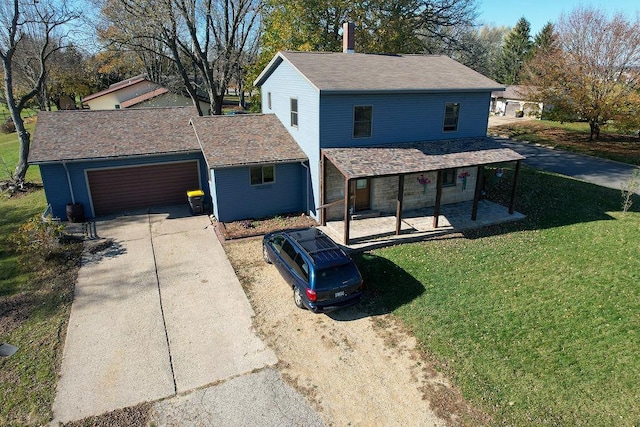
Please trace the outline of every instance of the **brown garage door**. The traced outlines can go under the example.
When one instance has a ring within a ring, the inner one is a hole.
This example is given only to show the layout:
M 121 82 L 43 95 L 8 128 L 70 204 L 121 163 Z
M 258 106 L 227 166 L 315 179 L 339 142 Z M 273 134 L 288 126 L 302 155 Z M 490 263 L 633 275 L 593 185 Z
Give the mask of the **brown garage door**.
M 186 191 L 200 188 L 197 161 L 182 162 L 159 164 L 135 167 L 94 170 L 87 171 L 89 186 L 95 215 L 99 215 L 154 206 L 159 206 L 186 203 Z

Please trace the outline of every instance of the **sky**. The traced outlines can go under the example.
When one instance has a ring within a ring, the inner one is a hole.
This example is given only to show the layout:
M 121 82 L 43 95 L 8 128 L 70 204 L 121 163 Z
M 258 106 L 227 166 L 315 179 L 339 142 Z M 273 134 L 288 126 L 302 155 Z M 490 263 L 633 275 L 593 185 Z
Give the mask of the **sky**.
M 483 24 L 512 27 L 516 24 L 519 18 L 524 16 L 531 25 L 531 34 L 535 35 L 548 22 L 556 22 L 563 13 L 568 13 L 577 6 L 592 6 L 606 11 L 610 13 L 622 12 L 631 20 L 635 19 L 636 12 L 640 12 L 640 2 L 636 0 L 477 0 L 479 16 L 479 21 Z

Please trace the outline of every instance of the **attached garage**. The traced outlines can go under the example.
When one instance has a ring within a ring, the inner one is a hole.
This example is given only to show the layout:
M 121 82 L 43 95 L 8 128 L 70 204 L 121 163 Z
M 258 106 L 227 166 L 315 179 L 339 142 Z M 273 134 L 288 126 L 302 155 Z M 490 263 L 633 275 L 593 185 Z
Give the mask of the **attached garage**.
M 197 161 L 188 161 L 140 166 L 86 170 L 91 202 L 95 215 L 101 215 L 140 208 L 186 203 L 186 191 L 200 188 L 199 169 Z
M 178 204 L 188 205 L 186 191 L 200 189 L 205 190 L 205 203 L 208 203 L 207 167 L 192 127 L 189 123 L 190 118 L 197 115 L 196 109 L 177 107 L 96 111 L 87 110 L 56 112 L 43 112 L 39 114 L 29 159 L 30 163 L 39 165 L 47 198 L 53 217 L 66 218 L 65 208 L 70 204 L 82 204 L 86 218 L 108 214 Z

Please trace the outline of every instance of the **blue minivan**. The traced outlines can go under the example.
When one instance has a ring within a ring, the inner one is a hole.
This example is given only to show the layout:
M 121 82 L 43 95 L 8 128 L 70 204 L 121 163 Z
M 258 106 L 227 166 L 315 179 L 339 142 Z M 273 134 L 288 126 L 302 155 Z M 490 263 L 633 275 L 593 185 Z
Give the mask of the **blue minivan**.
M 354 262 L 347 254 L 319 229 L 315 228 L 300 229 L 280 231 L 268 234 L 263 238 L 263 252 L 264 260 L 268 263 L 273 263 L 293 290 L 293 297 L 295 305 L 300 308 L 306 308 L 317 313 L 330 311 L 357 303 L 361 300 L 363 280 Z

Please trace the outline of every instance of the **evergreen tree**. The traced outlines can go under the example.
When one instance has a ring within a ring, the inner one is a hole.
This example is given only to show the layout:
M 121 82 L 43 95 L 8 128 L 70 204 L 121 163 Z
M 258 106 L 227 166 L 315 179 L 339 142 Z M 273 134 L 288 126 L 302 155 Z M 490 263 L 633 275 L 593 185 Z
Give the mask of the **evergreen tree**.
M 502 51 L 497 75 L 500 82 L 507 85 L 519 84 L 523 65 L 531 55 L 533 46 L 530 34 L 530 23 L 522 16 L 510 33 L 506 36 Z
M 534 38 L 533 44 L 533 48 L 535 52 L 541 51 L 544 52 L 551 52 L 559 48 L 558 45 L 558 39 L 555 30 L 554 25 L 549 21 L 540 31 Z

